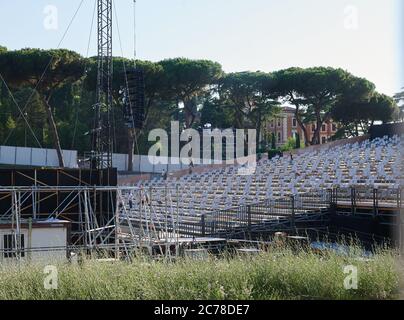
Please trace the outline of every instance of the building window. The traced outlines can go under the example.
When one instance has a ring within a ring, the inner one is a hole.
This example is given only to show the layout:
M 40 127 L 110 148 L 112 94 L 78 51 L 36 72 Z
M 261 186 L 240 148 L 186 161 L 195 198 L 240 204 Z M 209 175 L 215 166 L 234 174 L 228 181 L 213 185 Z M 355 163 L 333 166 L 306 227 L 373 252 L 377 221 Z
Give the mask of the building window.
M 278 120 L 278 124 L 277 122 L 278 127 L 281 127 L 281 122 L 279 118 Z
M 316 128 L 316 126 L 314 123 L 312 126 L 312 132 L 315 132 Z
M 322 144 L 326 144 L 327 140 L 326 137 L 322 137 Z
M 337 128 L 336 124 L 333 123 L 332 126 L 332 131 L 335 131 L 333 132 L 337 131 Z
M 293 127 L 297 127 L 297 119 L 294 118 L 293 121 Z
M 280 144 L 281 140 L 281 134 L 282 133 L 278 132 L 278 141 Z
M 8 234 L 3 236 L 3 257 L 6 258 L 14 258 L 17 256 L 15 248 L 16 248 L 16 236 L 11 234 Z M 24 239 L 24 235 L 20 235 L 20 241 L 21 257 L 25 257 L 25 252 L 24 250 L 25 246 Z
M 271 128 L 275 127 L 274 126 L 274 120 L 271 120 Z
M 326 126 L 324 123 L 322 126 L 322 131 L 325 132 L 326 132 Z

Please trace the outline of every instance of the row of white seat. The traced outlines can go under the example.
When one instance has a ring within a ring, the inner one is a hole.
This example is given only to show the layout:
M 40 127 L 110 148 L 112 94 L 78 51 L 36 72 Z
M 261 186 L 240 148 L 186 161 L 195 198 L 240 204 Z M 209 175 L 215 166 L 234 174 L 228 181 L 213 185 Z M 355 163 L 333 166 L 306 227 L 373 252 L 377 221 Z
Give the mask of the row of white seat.
M 241 166 L 231 166 L 199 174 L 191 174 L 178 179 L 169 176 L 167 180 L 160 178 L 149 181 L 141 181 L 135 186 L 143 188 L 145 194 L 149 196 L 153 205 L 157 208 L 169 206 L 174 206 L 183 215 L 192 215 L 254 203 L 270 199 L 281 198 L 294 194 L 298 195 L 321 189 L 325 190 L 336 186 L 347 187 L 354 185 L 378 186 L 382 189 L 397 188 L 403 184 L 403 156 L 401 152 L 403 148 L 403 140 L 397 136 L 392 138 L 384 138 L 310 152 L 304 153 L 291 159 L 290 157 L 276 157 L 270 160 L 259 161 L 254 169 L 253 174 L 240 176 Z

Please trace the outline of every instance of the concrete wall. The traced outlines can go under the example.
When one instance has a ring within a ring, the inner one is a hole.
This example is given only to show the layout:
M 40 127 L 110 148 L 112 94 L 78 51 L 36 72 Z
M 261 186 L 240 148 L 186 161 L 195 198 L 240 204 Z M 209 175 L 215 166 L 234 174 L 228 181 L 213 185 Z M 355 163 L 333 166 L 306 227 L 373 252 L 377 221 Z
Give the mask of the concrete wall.
M 59 167 L 59 163 L 57 155 L 56 150 L 52 149 L 46 149 L 30 148 L 18 147 L 0 146 L 0 164 L 4 165 L 17 166 L 49 167 Z M 77 151 L 73 150 L 62 150 L 66 168 L 77 168 Z

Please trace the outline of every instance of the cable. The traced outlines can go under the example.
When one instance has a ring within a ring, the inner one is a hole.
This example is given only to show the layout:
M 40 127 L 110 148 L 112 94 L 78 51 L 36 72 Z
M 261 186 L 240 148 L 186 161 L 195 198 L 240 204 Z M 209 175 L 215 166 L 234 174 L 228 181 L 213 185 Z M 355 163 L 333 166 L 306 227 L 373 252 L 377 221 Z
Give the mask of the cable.
M 136 13 L 137 15 L 136 8 L 137 2 L 134 0 L 133 2 L 134 10 L 134 14 L 133 18 L 134 24 L 134 68 L 136 68 L 137 64 L 136 65 L 137 53 L 137 32 Z M 140 155 L 140 151 L 139 147 L 137 133 L 135 128 L 133 133 L 134 135 L 135 147 L 138 155 Z M 141 166 L 139 166 L 141 176 L 143 173 L 141 170 Z M 132 122 L 134 128 L 134 119 L 132 119 Z
M 53 55 L 50 60 L 42 74 L 33 91 L 27 101 L 23 109 L 22 108 L 22 113 L 25 112 L 35 92 L 39 86 L 54 59 Z M 58 44 L 57 49 L 59 49 L 67 34 L 76 17 L 84 2 L 84 0 L 81 0 L 78 7 L 75 12 L 66 29 L 61 39 Z M 11 136 L 15 129 L 15 128 L 11 130 L 11 131 L 3 144 L 7 143 L 8 140 Z M 20 121 L 21 117 L 22 114 L 21 115 L 17 118 L 16 125 Z
M 124 56 L 121 38 L 120 33 L 118 18 L 115 2 L 113 2 L 114 12 L 116 23 L 118 35 L 118 39 L 120 44 L 120 48 L 122 57 Z M 134 133 L 135 147 L 138 155 L 140 154 L 139 149 L 138 141 L 136 131 L 134 128 L 133 133 Z M 125 77 L 126 90 L 129 92 L 128 80 L 127 76 L 126 67 L 124 60 L 123 61 L 123 66 Z M 134 5 L 136 9 L 136 0 L 134 0 Z M 133 128 L 134 126 L 134 119 L 132 119 Z M 140 172 L 141 176 L 144 173 L 141 171 Z M 136 15 L 136 10 L 134 12 Z M 140 165 L 140 170 L 142 169 Z M 136 53 L 136 49 L 135 50 L 135 55 Z M 136 61 L 136 58 L 133 60 Z M 136 48 L 136 44 L 135 47 Z
M 23 112 L 15 99 L 15 98 L 10 89 L 5 81 L 3 77 L 0 72 L 0 77 L 10 95 L 14 103 L 18 109 L 20 113 L 20 116 L 22 116 L 29 128 L 31 132 L 39 147 L 42 149 L 42 146 L 30 125 Z M 7 143 L 8 139 L 6 139 L 6 140 L 3 145 L 4 145 Z M 14 127 L 13 131 L 15 129 Z
M 134 67 L 136 68 L 137 49 L 137 34 L 136 15 L 136 0 L 133 0 L 134 10 L 134 18 L 133 16 L 134 22 Z
M 95 15 L 97 7 L 97 0 L 94 0 L 93 14 L 91 23 L 90 32 L 88 40 L 87 50 L 86 53 L 86 57 L 90 56 L 89 55 L 90 47 L 91 43 L 91 39 L 93 31 L 95 18 Z
M 91 43 L 91 40 L 94 27 L 95 15 L 97 7 L 97 0 L 94 0 L 93 14 L 90 28 L 90 32 L 88 40 L 86 55 L 86 62 L 84 68 L 84 74 L 86 74 L 88 65 L 89 64 L 88 60 Z M 79 115 L 79 108 L 77 108 L 75 123 L 74 131 L 72 141 L 71 149 L 74 149 L 77 130 L 78 121 Z M 80 99 L 80 103 L 82 100 L 82 98 L 84 86 L 84 80 L 82 83 Z

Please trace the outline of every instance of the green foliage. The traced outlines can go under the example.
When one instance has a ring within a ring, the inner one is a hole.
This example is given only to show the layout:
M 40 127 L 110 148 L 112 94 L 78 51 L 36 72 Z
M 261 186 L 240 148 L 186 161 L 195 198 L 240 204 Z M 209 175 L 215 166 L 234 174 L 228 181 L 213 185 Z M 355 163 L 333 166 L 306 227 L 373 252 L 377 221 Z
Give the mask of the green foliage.
M 230 109 L 222 105 L 218 104 L 216 100 L 206 100 L 201 111 L 201 124 L 204 126 L 208 124 L 212 125 L 216 128 L 222 128 L 220 129 L 228 128 L 233 128 L 232 114 Z
M 337 105 L 333 108 L 332 113 L 333 118 L 344 126 L 343 129 L 347 135 L 353 136 L 357 136 L 363 133 L 367 133 L 370 127 L 377 121 L 385 123 L 392 121 L 398 118 L 399 114 L 399 110 L 394 100 L 388 96 L 376 93 L 372 95 L 361 99 L 353 99 L 347 98 L 341 99 Z
M 25 86 L 36 88 L 34 93 L 38 93 L 45 107 L 47 122 L 53 148 L 57 151 L 60 167 L 64 166 L 63 155 L 62 157 L 60 138 L 58 131 L 57 122 L 54 115 L 55 111 L 52 107 L 52 103 L 51 99 L 55 91 L 62 88 L 67 84 L 71 84 L 79 80 L 83 76 L 84 68 L 83 60 L 80 55 L 72 51 L 66 50 L 51 50 L 29 49 L 14 51 L 8 51 L 0 53 L 0 69 L 9 86 L 18 89 Z M 32 95 L 29 96 L 25 105 L 29 105 Z M 27 144 L 26 136 L 23 144 Z M 25 137 L 27 129 L 25 127 Z M 24 119 L 25 116 L 19 115 Z
M 404 122 L 404 90 L 399 93 L 398 93 L 393 97 L 396 103 L 398 108 L 397 112 L 398 112 L 397 116 L 397 120 Z
M 296 106 L 296 111 L 295 116 L 305 136 L 305 140 L 308 142 L 308 133 L 310 129 L 306 127 L 306 123 L 310 121 L 315 121 L 317 125 L 311 144 L 320 144 L 320 133 L 322 125 L 332 117 L 333 110 L 339 108 L 341 100 L 355 99 L 369 97 L 374 93 L 375 87 L 372 83 L 364 79 L 358 78 L 341 69 L 337 69 L 321 67 L 316 67 L 307 69 L 297 68 L 292 68 L 275 72 L 276 86 L 276 90 L 284 101 Z
M 144 258 L 137 258 L 132 263 L 85 261 L 82 266 L 62 264 L 58 264 L 58 290 L 44 290 L 43 265 L 1 265 L 0 270 L 0 300 L 182 300 L 249 300 L 310 299 L 352 300 L 365 299 L 392 299 L 396 297 L 399 287 L 399 280 L 394 253 L 386 251 L 379 252 L 368 261 L 358 259 L 355 255 L 345 256 L 330 252 L 319 255 L 307 250 L 297 252 L 287 249 L 275 248 L 270 252 L 254 257 L 237 257 L 213 258 L 203 261 L 180 259 L 175 262 L 159 262 Z M 357 266 L 359 277 L 358 290 L 345 290 L 344 285 L 345 274 L 343 268 L 348 265 Z
M 271 145 L 272 149 L 276 149 L 276 137 L 274 132 L 272 132 L 271 137 Z
M 294 138 L 289 138 L 286 144 L 281 147 L 281 151 L 286 152 L 288 152 L 294 150 L 296 147 L 296 139 Z
M 12 129 L 16 128 L 16 124 L 14 120 L 15 119 L 13 119 L 10 117 L 8 117 L 6 122 L 5 127 L 10 130 L 11 129 Z
M 359 134 L 361 125 L 365 129 L 375 121 L 392 121 L 399 111 L 389 97 L 378 95 L 373 84 L 365 79 L 358 78 L 341 69 L 325 68 L 291 68 L 271 73 L 259 72 L 240 72 L 225 74 L 219 64 L 208 60 L 190 60 L 183 57 L 159 62 L 136 61 L 136 65 L 145 71 L 146 101 L 146 120 L 144 128 L 138 135 L 137 152 L 146 154 L 150 145 L 147 139 L 149 131 L 156 128 L 170 129 L 170 121 L 177 120 L 183 123 L 183 127 L 203 128 L 208 123 L 214 128 L 255 128 L 257 132 L 257 146 L 263 146 L 258 137 L 264 137 L 266 121 L 278 114 L 280 101 L 295 105 L 296 117 L 305 137 L 308 133 L 305 127 L 311 121 L 322 123 L 333 116 L 345 126 L 340 137 L 346 136 L 348 131 Z M 53 118 L 59 132 L 61 146 L 66 149 L 77 149 L 82 152 L 91 150 L 90 139 L 94 116 L 93 109 L 97 76 L 97 58 L 84 59 L 77 53 L 67 50 L 50 50 L 28 49 L 9 51 L 1 46 L 0 51 L 0 70 L 18 103 L 24 110 L 31 127 L 43 147 L 53 147 L 50 123 Z M 20 115 L 4 84 L 0 84 L 0 144 L 38 146 L 36 142 Z M 129 134 L 123 119 L 122 90 L 125 86 L 124 70 L 134 67 L 134 61 L 126 58 L 114 57 L 113 62 L 114 73 L 113 86 L 114 103 L 112 112 L 113 134 L 115 152 L 124 153 L 128 151 Z M 271 148 L 276 150 L 276 137 L 267 138 L 263 141 L 271 141 Z M 50 104 L 52 118 L 46 108 Z M 396 95 L 397 102 L 403 97 Z M 297 141 L 293 148 L 299 147 Z M 43 75 L 40 85 L 36 86 Z M 311 143 L 318 143 L 315 138 Z M 291 145 L 285 147 L 288 151 Z
M 84 70 L 84 61 L 79 54 L 72 51 L 63 49 L 53 50 L 27 49 L 13 51 L 7 51 L 0 54 L 0 70 L 10 86 L 14 86 L 18 87 L 24 85 L 36 86 L 42 77 L 42 80 L 37 88 L 39 92 L 47 96 L 51 95 L 52 91 L 63 86 L 64 83 L 76 81 L 82 77 Z
M 399 120 L 404 121 L 404 89 L 403 87 L 403 91 L 402 91 L 398 93 L 394 96 L 394 99 L 397 104 L 399 109 L 398 118 Z
M 164 60 L 159 63 L 162 67 L 163 71 L 163 75 L 160 80 L 163 88 L 165 97 L 183 104 L 183 110 L 185 121 L 185 128 L 192 128 L 197 120 L 198 112 L 197 98 L 209 94 L 212 87 L 223 74 L 222 68 L 220 64 L 207 60 L 192 60 L 184 58 L 177 58 Z
M 261 72 L 239 72 L 225 75 L 219 82 L 218 91 L 219 96 L 218 103 L 224 108 L 230 110 L 229 115 L 231 116 L 234 128 L 255 128 L 257 131 L 257 146 L 261 146 L 260 138 L 265 122 L 270 118 L 278 114 L 280 110 L 279 105 L 278 96 L 275 91 L 275 80 L 272 74 Z
M 296 134 L 296 140 L 295 138 L 296 142 L 295 149 L 301 149 L 301 139 L 299 134 Z

